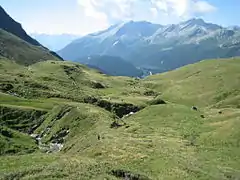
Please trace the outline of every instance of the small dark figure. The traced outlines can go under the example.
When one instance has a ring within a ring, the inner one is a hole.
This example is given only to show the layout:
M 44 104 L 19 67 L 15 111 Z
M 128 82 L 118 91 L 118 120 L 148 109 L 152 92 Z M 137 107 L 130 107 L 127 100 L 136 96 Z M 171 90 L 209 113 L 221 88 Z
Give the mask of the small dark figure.
M 193 105 L 192 110 L 198 111 L 198 108 L 194 106 Z
M 99 134 L 98 135 L 98 140 L 102 139 L 101 138 Z
M 222 114 L 222 111 L 219 111 L 219 114 Z
M 201 115 L 201 118 L 205 118 L 205 116 L 203 115 Z
M 110 128 L 118 128 L 122 126 L 123 125 L 121 125 L 115 121 L 111 123 Z

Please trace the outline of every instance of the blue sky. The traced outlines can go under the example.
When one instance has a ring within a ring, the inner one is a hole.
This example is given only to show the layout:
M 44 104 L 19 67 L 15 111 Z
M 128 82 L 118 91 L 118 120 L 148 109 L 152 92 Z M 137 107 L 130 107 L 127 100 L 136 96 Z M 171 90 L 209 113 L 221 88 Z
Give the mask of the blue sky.
M 16 20 L 21 23 L 28 33 L 36 33 L 59 34 L 63 33 L 78 34 L 82 35 L 104 29 L 111 25 L 121 21 L 136 20 L 145 20 L 155 23 L 164 24 L 177 23 L 194 17 L 198 17 L 202 18 L 206 21 L 216 23 L 224 26 L 235 25 L 240 25 L 240 0 L 0 0 L 0 5 Z

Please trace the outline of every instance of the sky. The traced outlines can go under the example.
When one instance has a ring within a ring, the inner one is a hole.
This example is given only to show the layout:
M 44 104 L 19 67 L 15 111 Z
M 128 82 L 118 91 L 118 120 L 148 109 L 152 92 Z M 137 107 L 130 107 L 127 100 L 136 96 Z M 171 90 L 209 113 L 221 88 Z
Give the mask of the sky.
M 0 4 L 16 21 L 20 22 L 25 30 L 29 33 L 61 34 L 65 33 L 83 35 L 105 29 L 114 24 L 124 21 L 134 20 L 135 21 L 147 21 L 164 25 L 167 24 L 177 23 L 195 17 L 204 19 L 205 21 L 214 23 L 225 26 L 238 25 L 240 26 L 240 0 L 0 0 Z

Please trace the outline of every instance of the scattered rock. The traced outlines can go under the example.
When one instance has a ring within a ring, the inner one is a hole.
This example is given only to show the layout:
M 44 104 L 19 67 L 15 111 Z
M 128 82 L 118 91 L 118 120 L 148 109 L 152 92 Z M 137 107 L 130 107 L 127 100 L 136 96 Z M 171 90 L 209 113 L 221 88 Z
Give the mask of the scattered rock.
M 135 174 L 129 171 L 122 170 L 118 169 L 119 170 L 113 170 L 109 173 L 112 175 L 118 178 L 123 178 L 125 180 L 149 180 L 151 179 L 146 176 L 139 174 Z
M 70 132 L 69 129 L 62 128 L 61 130 L 56 133 L 56 134 L 51 137 L 50 141 L 53 143 L 63 143 L 64 141 L 64 140 L 69 133 Z
M 106 88 L 105 85 L 102 84 L 102 83 L 94 81 L 91 82 L 91 87 L 95 89 L 102 89 Z
M 192 106 L 192 110 L 197 111 L 198 111 L 198 108 L 196 106 Z
M 124 126 L 118 123 L 119 122 L 113 121 L 115 122 L 111 123 L 110 128 L 118 128 Z
M 202 118 L 205 118 L 205 116 L 203 115 L 199 116 Z
M 6 92 L 11 90 L 15 87 L 11 84 L 9 83 L 4 84 L 6 83 L 2 83 L 1 85 L 0 83 L 0 90 L 3 90 L 1 91 Z
M 157 96 L 159 93 L 152 90 L 148 90 L 150 91 L 145 91 L 143 94 L 143 95 L 148 96 Z

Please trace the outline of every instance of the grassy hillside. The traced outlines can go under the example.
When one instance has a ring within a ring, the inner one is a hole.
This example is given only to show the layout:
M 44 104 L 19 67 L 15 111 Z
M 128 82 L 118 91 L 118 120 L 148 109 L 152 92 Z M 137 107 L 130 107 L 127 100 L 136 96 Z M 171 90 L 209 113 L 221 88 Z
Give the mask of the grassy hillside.
M 240 76 L 239 72 L 240 66 L 240 58 L 232 58 L 230 59 L 206 60 L 196 64 L 189 65 L 174 71 L 152 76 L 144 80 L 149 86 L 162 92 L 164 98 L 170 101 L 182 104 L 202 106 L 207 106 L 230 107 L 234 107 L 239 108 L 240 96 Z
M 57 61 L 49 61 L 41 62 L 25 67 L 6 59 L 0 59 L 0 85 L 1 128 L 0 143 L 5 145 L 0 147 L 1 152 L 0 165 L 0 179 L 113 179 L 190 179 L 204 179 L 227 180 L 240 178 L 240 146 L 239 136 L 240 118 L 239 102 L 240 90 L 239 73 L 240 59 L 236 59 L 203 61 L 165 74 L 155 75 L 143 80 L 134 79 L 125 77 L 113 77 L 105 75 L 76 63 Z M 30 138 L 30 134 L 40 139 L 35 142 L 34 138 Z M 191 106 L 196 106 L 198 110 L 192 110 Z M 136 112 L 131 115 L 125 116 L 131 112 Z M 14 136 L 8 136 L 10 131 Z
M 34 46 L 12 34 L 0 29 L 0 42 L 1 46 L 0 51 L 0 57 L 4 57 L 23 65 L 27 65 L 35 63 L 41 61 L 53 59 L 51 60 L 58 60 L 58 58 L 52 55 L 50 51 L 40 46 Z

